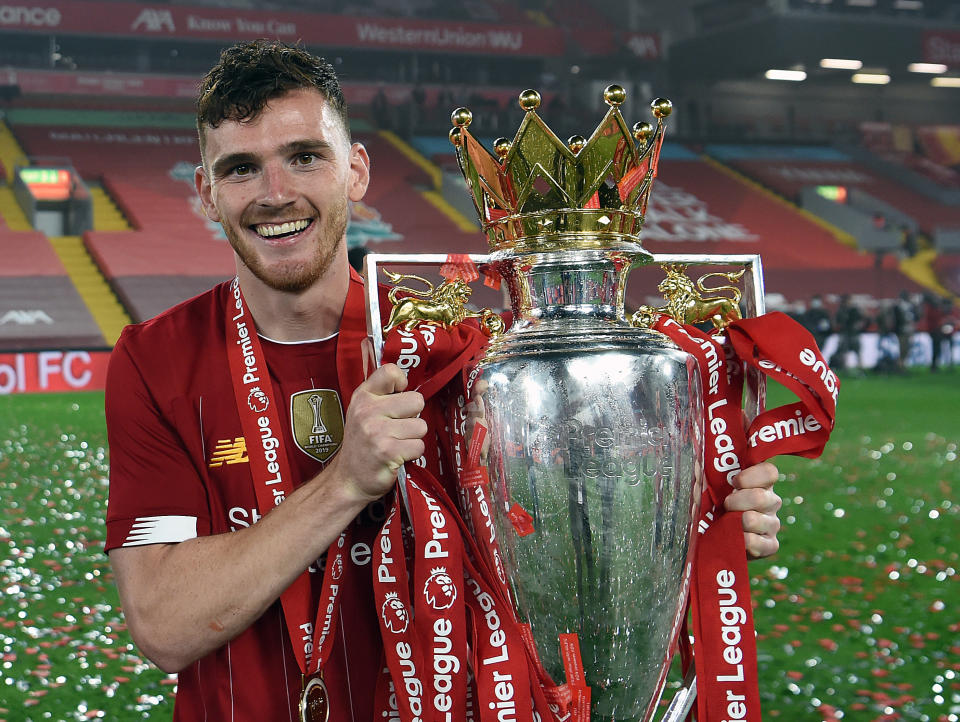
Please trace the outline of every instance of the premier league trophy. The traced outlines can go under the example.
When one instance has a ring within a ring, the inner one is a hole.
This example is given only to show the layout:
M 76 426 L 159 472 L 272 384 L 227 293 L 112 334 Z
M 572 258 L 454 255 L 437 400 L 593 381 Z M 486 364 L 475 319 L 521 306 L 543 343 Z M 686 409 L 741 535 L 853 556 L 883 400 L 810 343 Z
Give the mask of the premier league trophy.
M 703 475 L 703 394 L 696 359 L 649 325 L 653 312 L 669 312 L 683 322 L 713 321 L 719 327 L 739 315 L 740 288 L 694 286 L 682 271 L 687 263 L 740 267 L 739 273 L 713 273 L 734 280 L 748 270 L 743 290 L 748 314 L 762 312 L 762 277 L 757 256 L 655 256 L 641 246 L 640 233 L 657 167 L 670 101 L 659 99 L 652 103 L 656 126 L 642 121 L 629 129 L 620 112 L 625 90 L 611 85 L 603 94 L 609 110 L 589 139 L 576 135 L 563 144 L 538 115 L 540 94 L 526 90 L 519 98 L 526 115 L 513 141 L 499 139 L 492 155 L 470 134 L 471 112 L 462 108 L 454 111 L 451 139 L 490 245 L 491 255 L 470 257 L 484 272 L 498 274 L 509 290 L 514 322 L 504 333 L 494 334 L 480 365 L 487 388 L 484 399 L 490 441 L 488 461 L 494 524 L 518 619 L 531 625 L 539 656 L 551 678 L 562 681 L 566 672 L 557 641 L 560 635 L 575 633 L 591 698 L 590 720 L 651 721 L 658 705 L 685 610 Z M 660 262 L 668 272 L 660 288 L 667 302 L 663 308 L 644 307 L 627 319 L 624 308 L 626 276 L 634 267 Z M 385 263 L 426 263 L 450 260 L 439 256 L 368 255 L 368 273 Z M 674 720 L 683 719 L 692 701 L 690 678 L 667 714 Z M 748 384 L 748 413 L 762 402 L 762 384 Z M 518 528 L 512 510 L 525 511 L 532 534 Z M 372 318 L 380 318 L 376 294 L 369 295 Z M 730 289 L 726 294 L 706 298 L 699 291 Z

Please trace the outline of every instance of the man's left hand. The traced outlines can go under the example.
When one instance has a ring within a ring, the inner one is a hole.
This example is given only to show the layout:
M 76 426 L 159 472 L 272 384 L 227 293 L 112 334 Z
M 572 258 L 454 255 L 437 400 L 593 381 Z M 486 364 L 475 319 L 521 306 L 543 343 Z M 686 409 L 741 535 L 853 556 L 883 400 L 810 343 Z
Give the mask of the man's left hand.
M 777 534 L 781 526 L 777 513 L 781 507 L 782 500 L 773 490 L 774 483 L 779 479 L 778 468 L 768 461 L 744 469 L 733 480 L 734 490 L 724 499 L 724 508 L 728 511 L 743 511 L 742 523 L 748 559 L 757 559 L 770 556 L 778 552 L 779 544 Z

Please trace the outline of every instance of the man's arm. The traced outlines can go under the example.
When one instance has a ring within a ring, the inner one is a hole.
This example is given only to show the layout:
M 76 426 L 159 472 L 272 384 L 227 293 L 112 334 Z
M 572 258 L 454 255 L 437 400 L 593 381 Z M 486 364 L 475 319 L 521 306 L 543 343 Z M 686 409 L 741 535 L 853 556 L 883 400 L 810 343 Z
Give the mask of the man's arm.
M 420 393 L 406 391 L 406 375 L 392 363 L 376 371 L 355 391 L 345 421 L 343 446 L 328 467 L 253 525 L 235 532 L 193 539 L 176 544 L 162 544 L 112 549 L 110 556 L 130 632 L 143 653 L 166 672 L 177 672 L 235 637 L 255 622 L 305 568 L 315 561 L 364 507 L 388 491 L 395 481 L 399 464 L 422 456 L 427 424 L 417 417 L 425 404 Z

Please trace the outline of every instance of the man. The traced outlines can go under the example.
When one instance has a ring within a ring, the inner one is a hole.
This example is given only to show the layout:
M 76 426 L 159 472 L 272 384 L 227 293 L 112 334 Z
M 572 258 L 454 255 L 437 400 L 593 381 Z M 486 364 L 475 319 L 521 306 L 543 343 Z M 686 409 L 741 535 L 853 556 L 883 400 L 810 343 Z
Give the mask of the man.
M 822 297 L 818 295 L 814 295 L 810 301 L 809 307 L 799 320 L 802 324 L 813 336 L 819 348 L 823 348 L 827 338 L 831 332 L 832 322 L 829 314 L 823 304 Z
M 106 400 L 112 463 L 107 545 L 129 628 L 142 652 L 164 670 L 179 673 L 175 720 L 283 720 L 295 718 L 302 680 L 302 658 L 312 650 L 311 623 L 296 624 L 306 607 L 314 620 L 323 573 L 316 561 L 347 528 L 353 536 L 342 571 L 335 640 L 323 667 L 333 722 L 374 719 L 374 684 L 382 662 L 371 588 L 371 543 L 384 515 L 383 495 L 392 489 L 399 465 L 423 455 L 427 424 L 417 417 L 425 406 L 420 394 L 406 390 L 405 374 L 389 364 L 362 378 L 360 344 L 363 334 L 362 282 L 349 268 L 345 238 L 348 202 L 363 198 L 369 179 L 370 160 L 362 144 L 351 143 L 343 97 L 331 66 L 302 50 L 260 40 L 228 48 L 201 84 L 197 118 L 202 164 L 196 171 L 196 188 L 208 217 L 222 224 L 236 255 L 237 284 L 223 284 L 145 323 L 126 328 L 111 359 Z M 748 554 L 759 557 L 776 552 L 779 498 L 772 490 L 777 468 L 763 463 L 740 474 L 726 507 L 742 511 Z M 297 486 L 264 501 L 261 481 L 251 482 L 253 458 L 266 458 L 269 473 L 283 476 L 282 451 Z M 280 429 L 261 423 L 244 432 L 249 409 L 261 414 L 277 409 Z M 296 433 L 298 414 L 312 414 L 312 433 L 305 439 Z M 292 591 L 306 577 L 306 590 L 299 599 Z
M 908 291 L 902 290 L 893 305 L 892 311 L 893 331 L 897 338 L 899 351 L 897 364 L 900 371 L 905 371 L 909 359 L 911 342 L 917 319 L 917 311 L 910 298 Z
M 847 369 L 847 355 L 852 352 L 856 358 L 854 369 L 862 372 L 860 344 L 864 323 L 864 318 L 860 309 L 852 300 L 849 294 L 842 294 L 836 310 L 834 320 L 835 330 L 839 337 L 839 341 L 837 349 L 830 360 L 830 367 L 836 369 Z

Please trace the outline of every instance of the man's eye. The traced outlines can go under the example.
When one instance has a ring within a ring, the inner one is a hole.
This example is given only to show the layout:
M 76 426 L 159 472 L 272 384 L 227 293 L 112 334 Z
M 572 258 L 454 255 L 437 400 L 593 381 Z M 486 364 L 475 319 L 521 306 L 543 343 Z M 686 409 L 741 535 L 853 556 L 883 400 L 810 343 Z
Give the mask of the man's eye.
M 242 164 L 237 166 L 232 169 L 231 173 L 236 176 L 245 176 L 249 175 L 252 171 L 251 166 Z
M 295 161 L 297 165 L 303 166 L 312 164 L 316 160 L 316 156 L 312 153 L 302 153 L 297 155 Z

